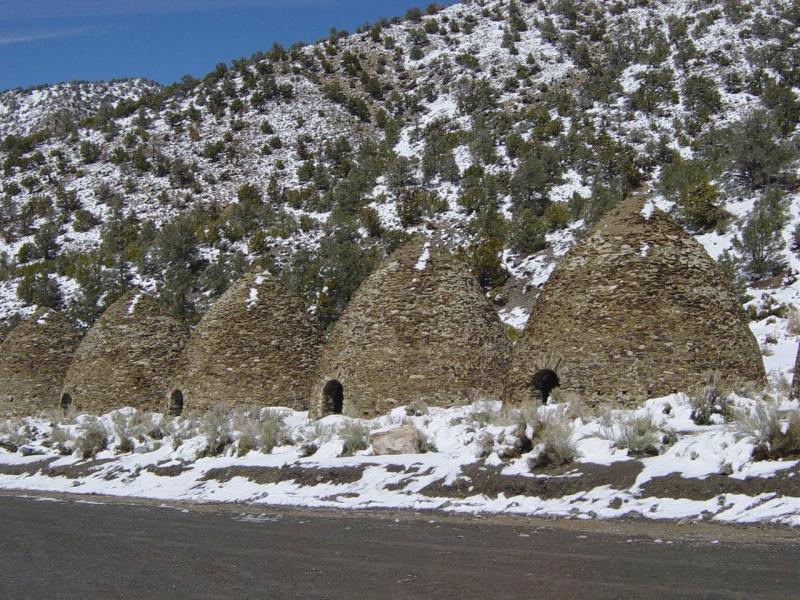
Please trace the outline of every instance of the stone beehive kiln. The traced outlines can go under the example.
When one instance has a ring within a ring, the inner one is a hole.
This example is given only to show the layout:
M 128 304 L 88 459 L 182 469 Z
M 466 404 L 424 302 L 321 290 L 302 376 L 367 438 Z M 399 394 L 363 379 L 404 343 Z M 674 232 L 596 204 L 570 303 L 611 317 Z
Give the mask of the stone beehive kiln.
M 203 318 L 192 335 L 183 356 L 171 390 L 181 390 L 186 409 L 205 409 L 221 401 L 236 406 L 258 405 L 285 406 L 301 410 L 309 408 L 304 393 L 319 352 L 321 335 L 312 319 L 305 312 L 301 301 L 293 296 L 279 280 L 269 275 L 250 274 L 245 276 L 223 295 Z
M 560 359 L 557 374 L 561 389 L 579 394 L 586 404 L 593 407 L 605 402 L 631 406 L 648 397 L 688 390 L 702 382 L 705 372 L 717 370 L 726 381 L 762 380 L 764 373 L 760 350 L 748 327 L 746 316 L 725 276 L 701 246 L 670 217 L 641 198 L 631 198 L 612 210 L 565 256 L 546 283 L 532 311 L 528 325 L 516 345 L 506 381 L 504 400 L 513 406 L 537 396 L 531 381 L 537 371 Z
M 504 327 L 486 301 L 467 267 L 431 244 L 418 239 L 397 250 L 383 265 L 362 284 L 333 330 L 321 357 L 310 391 L 312 418 L 335 412 L 371 417 L 416 400 L 443 407 L 467 403 L 481 397 L 499 398 L 510 345 Z
M 81 334 L 63 314 L 45 309 L 40 309 L 31 317 L 17 326 L 0 346 L 0 414 L 30 415 L 47 408 L 57 408 L 65 375 L 81 338 Z
M 110 306 L 96 322 L 79 346 L 64 383 L 64 392 L 70 394 L 78 410 L 105 411 L 130 405 L 144 410 L 160 410 L 187 336 L 185 328 L 165 311 L 153 297 L 139 292 L 129 292 Z

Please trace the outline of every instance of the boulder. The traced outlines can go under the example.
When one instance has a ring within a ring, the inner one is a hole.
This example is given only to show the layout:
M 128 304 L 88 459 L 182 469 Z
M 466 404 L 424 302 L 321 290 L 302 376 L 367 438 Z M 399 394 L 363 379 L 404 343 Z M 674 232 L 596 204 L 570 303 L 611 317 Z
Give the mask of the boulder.
M 414 454 L 419 453 L 420 434 L 413 424 L 408 423 L 394 425 L 382 428 L 371 433 L 369 437 L 375 455 L 408 454 Z

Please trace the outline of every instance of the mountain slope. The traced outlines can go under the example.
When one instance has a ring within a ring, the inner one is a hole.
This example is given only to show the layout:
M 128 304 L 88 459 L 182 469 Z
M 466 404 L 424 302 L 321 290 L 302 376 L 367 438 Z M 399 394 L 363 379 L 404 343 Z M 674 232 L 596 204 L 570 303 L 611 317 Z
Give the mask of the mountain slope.
M 791 247 L 800 209 L 796 187 L 800 76 L 797 3 L 682 0 L 598 2 L 500 1 L 466 3 L 376 24 L 353 35 L 335 34 L 311 46 L 274 49 L 162 90 L 140 82 L 99 93 L 100 102 L 76 103 L 63 87 L 46 88 L 41 103 L 17 101 L 14 121 L 24 105 L 30 129 L 13 129 L 4 115 L 0 134 L 27 134 L 66 104 L 84 118 L 112 96 L 141 100 L 101 111 L 75 128 L 55 128 L 26 138 L 6 137 L 0 152 L 3 168 L 0 214 L 0 319 L 30 312 L 36 304 L 69 306 L 73 316 L 87 324 L 127 285 L 157 291 L 175 314 L 192 322 L 252 262 L 281 273 L 325 325 L 338 316 L 353 290 L 379 259 L 414 231 L 438 237 L 462 252 L 509 324 L 522 325 L 539 288 L 579 232 L 632 189 L 650 189 L 659 206 L 672 211 L 716 258 L 723 255 L 727 271 L 750 289 L 754 331 L 773 353 L 766 365 L 786 371 L 795 338 L 787 329 L 791 306 L 800 300 L 796 279 L 800 263 Z M 757 255 L 765 239 L 771 255 Z
M 13 89 L 0 93 L 0 137 L 4 138 L 9 135 L 26 136 L 42 129 L 67 130 L 77 121 L 90 117 L 94 117 L 102 107 L 116 108 L 125 102 L 137 102 L 144 94 L 156 92 L 159 88 L 158 84 L 140 79 L 123 79 L 106 82 L 89 82 L 77 81 L 48 86 L 38 86 L 26 89 Z

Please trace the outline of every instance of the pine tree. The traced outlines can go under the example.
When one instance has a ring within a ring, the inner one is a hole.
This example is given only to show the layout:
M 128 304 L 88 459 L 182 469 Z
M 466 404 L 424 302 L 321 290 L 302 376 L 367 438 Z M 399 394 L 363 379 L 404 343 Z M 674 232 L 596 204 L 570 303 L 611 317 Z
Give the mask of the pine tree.
M 50 308 L 57 308 L 62 304 L 63 300 L 58 282 L 47 273 L 42 273 L 26 275 L 20 282 L 17 287 L 17 295 L 19 299 L 27 304 Z
M 717 187 L 704 176 L 693 182 L 681 196 L 679 200 L 679 209 L 682 220 L 685 225 L 695 231 L 706 231 L 715 227 L 724 215 L 724 211 L 721 209 Z
M 509 24 L 511 31 L 515 33 L 527 31 L 528 27 L 522 15 L 516 0 L 510 0 L 509 5 Z
M 503 284 L 508 279 L 509 274 L 503 266 L 501 258 L 503 249 L 502 242 L 493 237 L 485 237 L 479 239 L 470 245 L 466 250 L 461 250 L 462 257 L 470 266 L 473 274 L 483 289 L 487 291 Z
M 776 189 L 771 189 L 755 205 L 740 235 L 735 238 L 733 242 L 734 247 L 743 257 L 745 269 L 753 279 L 773 275 L 779 272 L 785 265 L 785 257 L 782 252 L 786 244 L 781 233 L 788 219 L 786 203 L 780 191 Z

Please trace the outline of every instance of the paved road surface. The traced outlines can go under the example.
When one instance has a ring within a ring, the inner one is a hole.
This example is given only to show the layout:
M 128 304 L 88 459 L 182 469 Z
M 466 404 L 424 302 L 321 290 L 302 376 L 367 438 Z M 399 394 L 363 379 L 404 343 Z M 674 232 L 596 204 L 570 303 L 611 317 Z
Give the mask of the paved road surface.
M 71 497 L 51 499 L 2 495 L 0 499 L 0 598 L 19 600 L 30 598 L 136 598 L 395 599 L 418 598 L 498 599 L 555 598 L 800 598 L 800 536 L 785 531 L 745 532 L 744 539 L 713 539 L 713 534 L 686 539 L 691 527 L 665 526 L 634 526 L 581 526 L 520 519 L 509 521 L 398 513 L 384 516 L 220 507 L 160 507 L 155 504 L 126 504 L 115 501 L 93 504 Z

